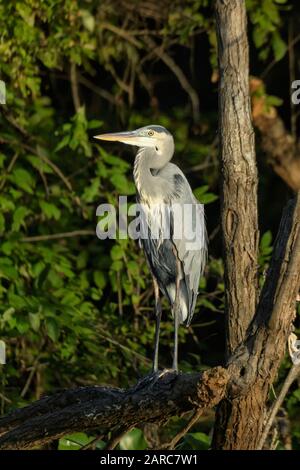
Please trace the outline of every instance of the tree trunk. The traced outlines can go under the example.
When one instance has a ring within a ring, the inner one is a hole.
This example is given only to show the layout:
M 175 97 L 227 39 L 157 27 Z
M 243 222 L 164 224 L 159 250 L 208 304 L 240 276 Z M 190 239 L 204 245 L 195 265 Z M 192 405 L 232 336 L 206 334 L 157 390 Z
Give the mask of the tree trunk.
M 288 301 L 289 294 L 283 289 L 282 281 L 287 274 L 285 259 L 292 265 L 298 256 L 296 250 L 300 248 L 299 240 L 295 241 L 299 234 L 299 199 L 296 207 L 285 213 L 279 234 L 272 264 L 262 292 L 258 307 L 258 243 L 259 237 L 257 217 L 257 176 L 249 90 L 249 66 L 245 0 L 216 0 L 216 15 L 220 79 L 219 92 L 219 127 L 222 180 L 222 221 L 224 245 L 226 298 L 227 346 L 227 356 L 232 355 L 227 364 L 233 371 L 233 379 L 230 384 L 227 395 L 218 407 L 212 447 L 220 449 L 256 449 L 260 441 L 267 412 L 267 400 L 270 387 L 275 378 L 283 356 L 295 309 L 295 301 L 300 282 L 299 275 L 293 284 L 294 289 L 292 293 L 294 301 Z M 277 301 L 282 295 L 287 300 L 286 304 Z M 292 227 L 296 228 L 298 235 L 292 234 Z M 284 304 L 288 308 L 284 313 Z
M 251 106 L 249 92 L 249 77 L 248 50 L 245 1 L 241 0 L 217 0 L 216 5 L 216 13 L 218 44 L 218 56 L 220 76 L 219 91 L 219 128 L 222 183 L 222 220 L 225 266 L 227 333 L 227 351 L 230 355 L 240 343 L 244 340 L 246 331 L 254 315 L 257 303 L 258 283 L 257 269 L 258 265 L 257 257 L 259 236 L 257 210 L 257 172 L 255 155 L 254 136 L 251 120 Z

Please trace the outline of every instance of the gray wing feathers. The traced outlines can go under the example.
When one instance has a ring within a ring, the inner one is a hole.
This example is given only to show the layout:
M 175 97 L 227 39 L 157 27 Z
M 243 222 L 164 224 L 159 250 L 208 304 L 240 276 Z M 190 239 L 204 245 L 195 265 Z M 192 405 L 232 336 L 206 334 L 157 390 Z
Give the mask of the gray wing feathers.
M 186 322 L 189 326 L 193 316 L 197 298 L 200 277 L 203 273 L 207 259 L 207 236 L 205 224 L 204 206 L 197 201 L 193 195 L 187 182 L 187 186 L 184 187 L 186 188 L 180 199 L 181 203 L 188 205 L 183 214 L 190 220 L 187 225 L 183 219 L 183 234 L 182 238 L 174 238 L 173 242 L 177 250 L 178 256 L 182 263 L 187 293 L 188 309 L 188 314 Z M 174 224 L 178 223 L 175 218 Z
M 141 216 L 141 222 L 147 237 L 141 240 L 151 270 L 158 282 L 161 290 L 173 305 L 177 267 L 174 246 L 181 263 L 182 271 L 180 285 L 180 302 L 186 312 L 182 312 L 182 321 L 186 321 L 188 326 L 193 316 L 197 297 L 200 277 L 204 270 L 207 257 L 207 238 L 205 225 L 204 206 L 198 202 L 194 196 L 187 180 L 179 168 L 173 164 L 169 164 L 165 172 L 165 178 L 173 178 L 173 193 L 168 195 L 162 204 L 145 204 Z

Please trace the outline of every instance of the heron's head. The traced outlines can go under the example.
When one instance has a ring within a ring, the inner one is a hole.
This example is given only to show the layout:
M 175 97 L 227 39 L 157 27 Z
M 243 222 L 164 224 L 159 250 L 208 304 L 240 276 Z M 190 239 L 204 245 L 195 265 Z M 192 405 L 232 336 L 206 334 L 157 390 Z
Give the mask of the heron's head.
M 117 141 L 126 144 L 146 148 L 152 148 L 158 153 L 162 152 L 166 148 L 174 150 L 174 143 L 173 138 L 171 134 L 168 130 L 161 126 L 157 125 L 150 125 L 138 129 L 133 131 L 101 134 L 93 137 L 100 140 L 113 141 Z

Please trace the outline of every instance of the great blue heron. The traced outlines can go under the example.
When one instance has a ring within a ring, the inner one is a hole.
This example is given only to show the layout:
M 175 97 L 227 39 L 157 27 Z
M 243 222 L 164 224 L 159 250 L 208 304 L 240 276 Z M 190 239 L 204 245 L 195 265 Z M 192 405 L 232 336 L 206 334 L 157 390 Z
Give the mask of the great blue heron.
M 139 147 L 134 164 L 134 179 L 137 191 L 137 200 L 145 208 L 142 212 L 142 220 L 147 229 L 147 236 L 140 239 L 153 277 L 155 301 L 156 325 L 153 371 L 158 372 L 158 356 L 160 325 L 162 311 L 160 299 L 160 291 L 164 294 L 170 303 L 174 322 L 174 344 L 173 369 L 178 371 L 178 324 L 185 322 L 189 325 L 193 317 L 197 296 L 200 276 L 203 272 L 207 255 L 207 242 L 204 213 L 204 206 L 197 201 L 185 176 L 178 166 L 170 162 L 174 153 L 174 141 L 171 133 L 162 126 L 152 125 L 128 132 L 110 133 L 95 136 L 95 138 L 108 141 L 117 141 Z M 184 218 L 187 212 L 191 215 L 192 225 L 187 223 Z M 175 232 L 178 225 L 186 230 L 176 231 L 180 234 L 175 237 Z M 186 209 L 179 213 L 177 207 Z M 190 233 L 195 229 L 196 233 Z

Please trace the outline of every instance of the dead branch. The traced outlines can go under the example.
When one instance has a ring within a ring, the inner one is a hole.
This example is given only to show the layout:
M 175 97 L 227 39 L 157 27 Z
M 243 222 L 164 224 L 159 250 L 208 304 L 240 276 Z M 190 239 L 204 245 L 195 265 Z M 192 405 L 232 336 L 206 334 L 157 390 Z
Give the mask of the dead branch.
M 16 410 L 0 419 L 0 449 L 22 449 L 36 447 L 75 431 L 87 431 L 100 428 L 104 433 L 113 432 L 121 426 L 128 429 L 143 422 L 147 422 L 163 424 L 171 417 L 196 409 L 212 407 L 218 403 L 224 395 L 229 378 L 228 372 L 219 366 L 199 374 L 177 374 L 171 371 L 165 371 L 159 375 L 151 375 L 144 378 L 133 387 L 126 390 L 108 387 L 87 387 L 64 391 L 50 397 L 45 397 L 24 408 Z
M 256 95 L 256 91 L 264 87 L 262 80 L 254 77 L 251 80 L 251 90 L 253 94 L 252 99 L 252 110 L 253 122 L 255 126 L 259 131 L 261 148 L 265 153 L 268 162 L 273 169 L 286 183 L 289 187 L 295 191 L 300 190 L 300 142 L 296 140 L 294 136 L 287 130 L 283 121 L 279 115 L 275 107 L 267 105 L 267 95 L 263 94 Z

